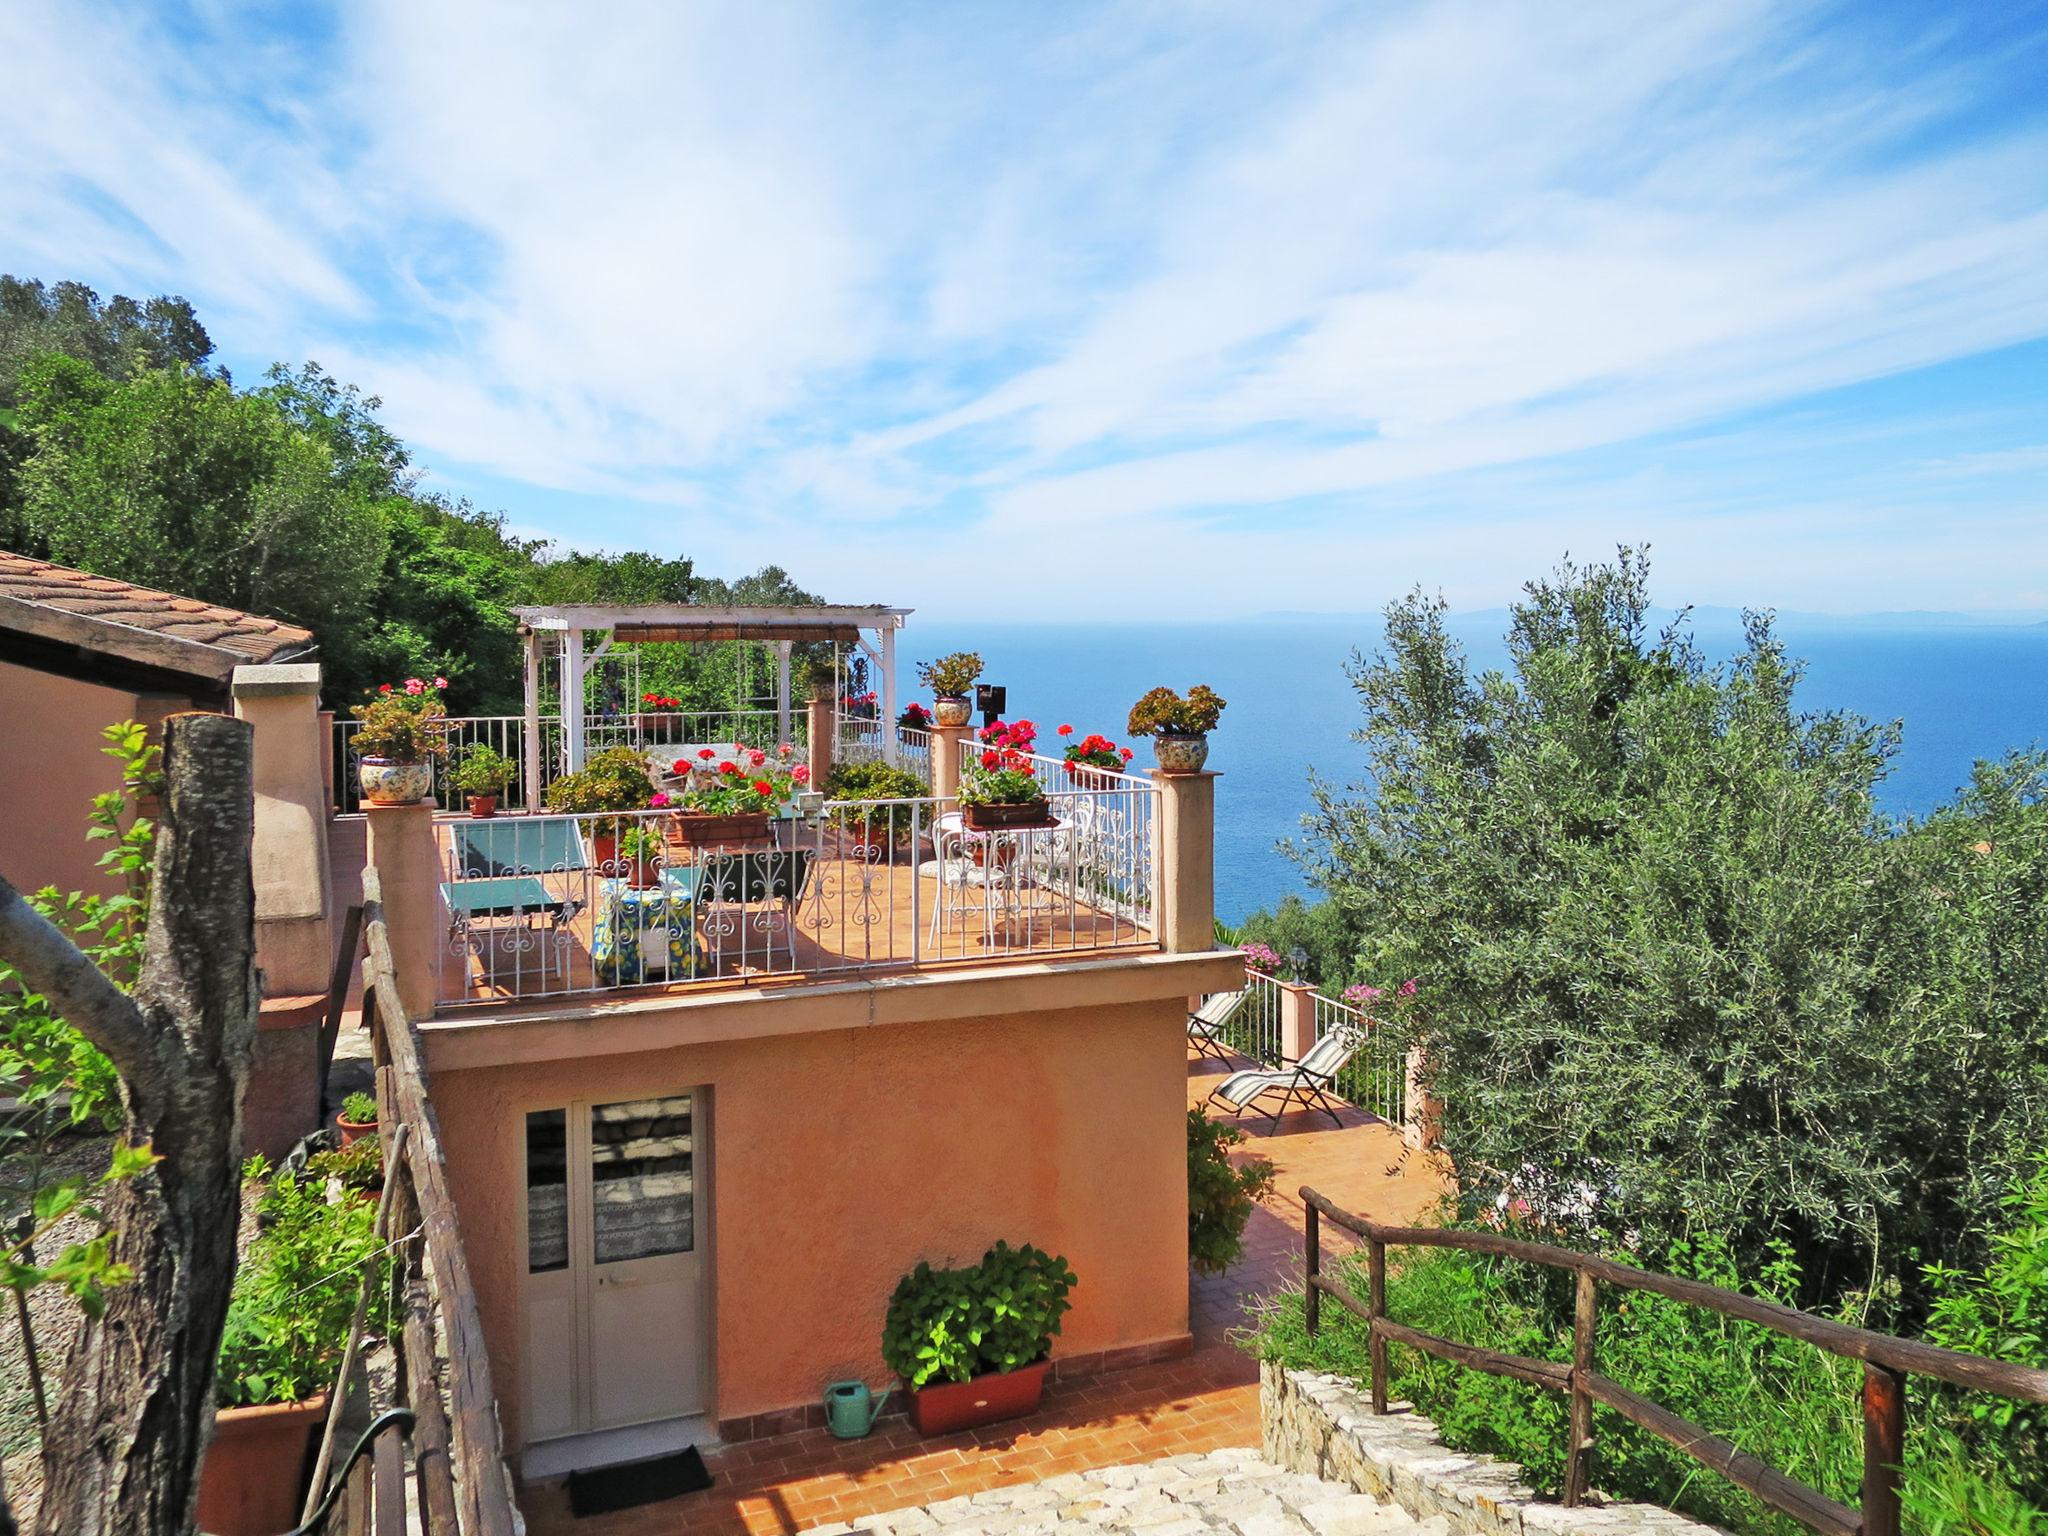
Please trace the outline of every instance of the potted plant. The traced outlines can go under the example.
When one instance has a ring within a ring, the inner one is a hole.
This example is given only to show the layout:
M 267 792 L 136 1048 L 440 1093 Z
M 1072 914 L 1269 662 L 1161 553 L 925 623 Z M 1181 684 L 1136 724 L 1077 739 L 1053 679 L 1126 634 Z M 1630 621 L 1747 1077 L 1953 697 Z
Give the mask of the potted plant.
M 913 846 L 915 826 L 913 807 L 892 802 L 922 799 L 930 794 L 928 784 L 912 771 L 876 761 L 835 765 L 826 787 L 828 798 L 837 803 L 829 813 L 830 822 L 838 829 L 843 849 L 849 856 L 868 862 L 881 862 L 892 848 L 907 850 Z
M 642 710 L 634 716 L 635 727 L 643 731 L 658 728 L 661 714 L 677 712 L 681 706 L 680 699 L 653 692 L 646 692 L 641 697 Z
M 456 788 L 465 795 L 469 814 L 475 818 L 487 818 L 496 815 L 498 802 L 517 773 L 515 762 L 486 743 L 478 742 L 468 748 L 454 770 L 453 777 Z
M 933 715 L 919 703 L 911 702 L 900 712 L 896 724 L 903 729 L 924 731 L 929 730 L 933 723 Z
M 373 1202 L 379 1198 L 383 1182 L 383 1160 L 381 1138 L 365 1136 L 338 1149 L 313 1153 L 307 1157 L 305 1165 L 308 1175 L 333 1186 L 351 1198 Z
M 1058 1334 L 1077 1278 L 1067 1261 L 1029 1245 L 1014 1249 L 999 1240 L 974 1267 L 938 1270 L 923 1261 L 901 1279 L 889 1303 L 883 1335 L 883 1359 L 904 1381 L 912 1424 L 924 1435 L 937 1435 L 1034 1412 L 1039 1405 L 1053 1338 Z
M 370 1093 L 358 1091 L 347 1094 L 336 1119 L 342 1148 L 348 1148 L 362 1138 L 376 1134 L 379 1124 L 379 1111 L 376 1099 Z
M 198 1527 L 217 1536 L 275 1536 L 298 1521 L 310 1438 L 323 1420 L 366 1264 L 375 1264 L 374 1207 L 355 1200 L 327 1201 L 324 1181 L 280 1170 L 257 1201 L 258 1233 L 236 1271 L 218 1359 L 214 1434 L 202 1468 L 196 1514 Z M 270 1173 L 262 1158 L 252 1158 L 244 1173 L 258 1180 Z
M 980 653 L 963 651 L 951 653 L 934 661 L 920 664 L 917 669 L 921 680 L 933 693 L 937 724 L 943 727 L 956 727 L 968 724 L 971 711 L 969 694 L 984 667 Z
M 709 747 L 700 749 L 696 761 L 677 759 L 671 766 L 672 782 L 680 783 L 679 808 L 673 819 L 683 843 L 693 848 L 766 841 L 770 816 L 780 811 L 810 778 L 808 766 L 794 761 L 794 748 L 785 742 L 772 751 L 735 744 L 729 752 Z
M 446 758 L 446 713 L 440 696 L 447 680 L 437 676 L 430 684 L 418 678 L 407 678 L 402 685 L 382 684 L 366 703 L 351 707 L 351 713 L 361 724 L 350 746 L 356 754 L 359 783 L 364 800 L 379 806 L 412 804 L 428 798 L 433 790 L 433 766 Z
M 1113 774 L 1122 774 L 1134 753 L 1098 733 L 1090 733 L 1077 742 L 1069 740 L 1064 749 L 1067 776 L 1079 789 L 1102 789 L 1114 786 Z M 1062 723 L 1056 730 L 1062 738 L 1071 738 L 1074 734 L 1074 726 Z
M 996 722 L 981 730 L 982 753 L 964 763 L 957 795 L 965 825 L 970 831 L 982 832 L 1051 826 L 1052 822 L 1044 788 L 1037 779 L 1029 754 L 1036 730 L 1028 720 L 1012 723 Z
M 561 813 L 598 816 L 589 825 L 592 857 L 598 870 L 608 874 L 619 873 L 617 841 L 624 828 L 624 817 L 601 813 L 621 813 L 651 808 L 655 793 L 645 760 L 636 749 L 622 745 L 594 754 L 582 769 L 562 776 L 547 788 L 545 798 L 548 808 Z
M 1154 687 L 1132 706 L 1127 725 L 1131 734 L 1153 736 L 1156 760 L 1161 772 L 1171 774 L 1200 772 L 1206 761 L 1208 750 L 1207 734 L 1215 728 L 1227 702 L 1205 685 L 1195 685 L 1184 698 L 1166 687 Z
M 622 832 L 617 841 L 617 856 L 623 878 L 635 889 L 651 889 L 661 885 L 661 871 L 666 855 L 665 840 L 657 825 L 643 821 L 635 823 Z M 666 799 L 658 794 L 655 799 Z

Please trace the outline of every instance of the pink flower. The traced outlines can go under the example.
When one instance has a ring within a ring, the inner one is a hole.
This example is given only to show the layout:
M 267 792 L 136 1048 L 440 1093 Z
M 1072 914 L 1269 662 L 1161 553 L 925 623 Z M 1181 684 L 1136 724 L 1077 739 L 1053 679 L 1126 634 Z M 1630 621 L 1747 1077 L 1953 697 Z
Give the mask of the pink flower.
M 776 749 L 778 757 L 787 758 L 793 754 L 793 747 L 788 743 L 780 743 Z
M 1356 1005 L 1364 1005 L 1374 1002 L 1384 995 L 1384 989 L 1361 983 L 1346 988 L 1342 994 L 1343 1001 Z
M 1398 989 L 1399 995 L 1404 998 L 1415 996 L 1419 989 L 1418 983 L 1414 978 L 1403 982 Z
M 437 689 L 446 689 L 448 685 L 446 677 L 436 676 L 433 680 L 433 686 Z
M 749 762 L 756 767 L 763 766 L 767 760 L 767 755 L 764 751 L 756 750 L 749 754 Z
M 660 809 L 666 808 L 670 803 L 670 798 L 666 792 L 657 791 L 650 797 L 649 808 Z
M 805 765 L 799 764 L 792 771 L 792 779 L 799 784 L 807 784 L 810 779 L 810 769 Z
M 425 685 L 419 679 L 406 679 L 404 686 L 404 690 L 408 695 L 417 696 L 423 693 Z

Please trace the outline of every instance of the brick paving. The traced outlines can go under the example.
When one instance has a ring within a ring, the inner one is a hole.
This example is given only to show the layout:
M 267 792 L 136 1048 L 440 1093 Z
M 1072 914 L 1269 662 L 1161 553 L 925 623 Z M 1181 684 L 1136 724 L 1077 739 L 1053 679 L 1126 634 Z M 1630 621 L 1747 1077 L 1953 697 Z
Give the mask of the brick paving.
M 705 1456 L 717 1484 L 705 1492 L 608 1516 L 575 1520 L 560 1481 L 526 1485 L 520 1501 L 534 1536 L 774 1536 L 1076 1473 L 1259 1444 L 1257 1365 L 1227 1337 L 1245 1319 L 1247 1302 L 1298 1281 L 1304 1208 L 1294 1191 L 1310 1183 L 1349 1209 L 1394 1222 L 1426 1217 L 1442 1195 L 1442 1175 L 1422 1154 L 1406 1154 L 1398 1130 L 1352 1110 L 1337 1127 L 1325 1115 L 1300 1112 L 1284 1117 L 1273 1136 L 1256 1131 L 1241 1153 L 1268 1157 L 1278 1169 L 1275 1198 L 1253 1214 L 1242 1260 L 1224 1275 L 1191 1280 L 1192 1353 L 1182 1359 L 1078 1379 L 1052 1380 L 1038 1414 L 959 1435 L 924 1439 L 899 1415 L 888 1415 L 867 1439 L 840 1442 L 819 1429 L 712 1449 Z M 1189 1062 L 1189 1103 L 1200 1103 L 1224 1070 L 1213 1062 Z M 1327 1250 L 1343 1246 L 1325 1224 Z

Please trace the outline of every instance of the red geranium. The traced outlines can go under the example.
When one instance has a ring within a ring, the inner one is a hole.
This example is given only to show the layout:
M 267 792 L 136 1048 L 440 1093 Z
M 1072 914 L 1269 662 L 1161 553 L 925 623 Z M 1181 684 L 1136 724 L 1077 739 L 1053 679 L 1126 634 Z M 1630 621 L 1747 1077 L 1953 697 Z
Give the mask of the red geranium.
M 763 779 L 754 782 L 753 789 L 756 794 L 763 797 L 773 796 L 774 792 L 774 786 L 770 781 Z

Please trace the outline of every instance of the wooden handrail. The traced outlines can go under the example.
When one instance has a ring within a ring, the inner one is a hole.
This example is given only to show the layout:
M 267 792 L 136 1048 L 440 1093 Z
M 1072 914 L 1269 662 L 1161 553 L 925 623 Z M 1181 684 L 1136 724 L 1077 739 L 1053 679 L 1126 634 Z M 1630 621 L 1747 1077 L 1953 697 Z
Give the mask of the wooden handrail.
M 511 1536 L 518 1526 L 511 1499 L 486 1340 L 458 1228 L 454 1200 L 447 1184 L 438 1119 L 429 1097 L 416 1029 L 400 1001 L 376 868 L 363 873 L 367 1009 L 374 1007 L 376 1038 L 389 1069 L 381 1074 L 400 1122 L 410 1129 L 405 1161 L 417 1210 L 427 1271 L 440 1304 L 447 1337 L 450 1442 L 461 1536 Z M 410 1327 L 407 1340 L 414 1362 L 431 1361 L 431 1347 L 421 1350 Z M 415 1391 L 432 1392 L 431 1380 L 415 1384 Z
M 1298 1191 L 1308 1211 L 1304 1235 L 1305 1319 L 1311 1335 L 1320 1329 L 1320 1296 L 1327 1295 L 1367 1322 L 1373 1411 L 1387 1411 L 1387 1342 L 1402 1343 L 1453 1363 L 1567 1394 L 1572 1400 L 1563 1499 L 1568 1508 L 1581 1502 L 1590 1485 L 1593 1404 L 1597 1402 L 1732 1480 L 1768 1506 L 1827 1536 L 1899 1536 L 1899 1472 L 1904 1454 L 1904 1382 L 1909 1373 L 2028 1402 L 2048 1403 L 2048 1370 L 1999 1361 L 1858 1328 L 1702 1282 L 1642 1270 L 1574 1250 L 1484 1232 L 1385 1225 L 1346 1211 L 1309 1186 Z M 1860 1514 L 1758 1460 L 1688 1420 L 1598 1374 L 1594 1367 L 1598 1283 L 1665 1296 L 1763 1327 L 1865 1364 L 1862 1403 L 1865 1428 L 1865 1460 Z M 1569 1271 L 1577 1275 L 1572 1364 L 1568 1366 L 1459 1344 L 1391 1321 L 1385 1310 L 1385 1250 L 1388 1245 L 1451 1248 Z M 1366 1241 L 1370 1297 L 1362 1304 L 1347 1286 L 1322 1275 L 1320 1220 L 1325 1218 Z

